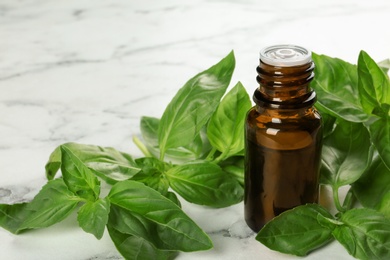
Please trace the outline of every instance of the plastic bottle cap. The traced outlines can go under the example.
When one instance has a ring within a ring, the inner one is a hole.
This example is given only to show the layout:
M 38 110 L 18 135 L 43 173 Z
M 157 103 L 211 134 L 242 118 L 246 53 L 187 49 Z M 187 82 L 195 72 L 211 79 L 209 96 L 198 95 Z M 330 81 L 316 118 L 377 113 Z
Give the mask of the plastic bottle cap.
M 288 67 L 292 66 L 296 66 L 305 64 L 311 61 L 311 51 L 307 50 L 306 48 L 294 45 L 275 45 L 273 46 L 267 47 L 260 51 L 260 60 L 265 63 L 274 66 Z

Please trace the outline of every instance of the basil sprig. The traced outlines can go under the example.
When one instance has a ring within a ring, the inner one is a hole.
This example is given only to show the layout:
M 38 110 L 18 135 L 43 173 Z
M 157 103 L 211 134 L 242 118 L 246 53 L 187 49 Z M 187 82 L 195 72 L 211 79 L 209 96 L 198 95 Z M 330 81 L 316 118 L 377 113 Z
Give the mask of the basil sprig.
M 32 229 L 48 227 L 63 220 L 77 209 L 79 226 L 86 232 L 93 234 L 97 239 L 101 239 L 106 228 L 119 252 L 127 259 L 173 259 L 180 251 L 187 252 L 212 249 L 212 242 L 206 233 L 182 211 L 177 194 L 190 202 L 213 207 L 224 207 L 241 202 L 243 195 L 243 167 L 230 158 L 243 159 L 243 124 L 246 112 L 251 106 L 250 100 L 243 86 L 239 83 L 221 99 L 230 83 L 235 65 L 234 55 L 232 51 L 220 62 L 189 80 L 172 99 L 160 119 L 151 117 L 141 117 L 141 125 L 142 141 L 134 136 L 134 141 L 146 157 L 134 159 L 131 155 L 118 151 L 113 148 L 73 143 L 62 144 L 53 151 L 46 166 L 47 183 L 31 202 L 11 205 L 0 204 L 0 226 L 16 234 Z M 101 180 L 112 186 L 108 195 L 102 197 L 101 188 Z M 229 165 L 235 169 L 234 175 L 229 169 Z M 60 178 L 55 178 L 59 171 L 63 174 Z M 229 125 L 222 124 L 228 118 Z M 228 143 L 223 143 L 225 137 Z
M 178 196 L 192 203 L 218 208 L 225 207 L 238 203 L 243 200 L 244 170 L 244 124 L 246 113 L 252 105 L 244 86 L 239 82 L 226 93 L 235 67 L 235 59 L 232 51 L 217 64 L 191 78 L 175 95 L 160 118 L 144 116 L 140 122 L 141 138 L 136 136 L 132 138 L 145 157 L 135 159 L 129 154 L 107 147 L 74 143 L 62 144 L 53 151 L 45 167 L 48 181 L 30 203 L 0 204 L 0 226 L 15 234 L 50 226 L 61 221 L 77 210 L 79 227 L 101 240 L 106 229 L 118 251 L 127 259 L 173 259 L 180 253 L 212 249 L 212 242 L 208 236 L 181 208 Z M 316 65 L 316 76 L 312 84 L 318 96 L 317 106 L 323 115 L 324 138 L 321 173 L 321 184 L 330 186 L 338 213 L 334 216 L 324 207 L 314 204 L 303 205 L 283 213 L 270 222 L 259 232 L 256 239 L 270 248 L 284 253 L 303 256 L 335 239 L 339 241 L 352 256 L 362 259 L 390 259 L 390 147 L 390 84 L 387 74 L 389 62 L 375 63 L 365 52 L 361 52 L 357 65 L 322 55 L 312 55 Z M 342 204 L 338 194 L 340 187 L 352 186 Z M 112 186 L 107 196 L 101 194 L 102 181 Z M 364 208 L 353 208 L 356 198 Z M 63 176 L 57 176 L 60 170 Z

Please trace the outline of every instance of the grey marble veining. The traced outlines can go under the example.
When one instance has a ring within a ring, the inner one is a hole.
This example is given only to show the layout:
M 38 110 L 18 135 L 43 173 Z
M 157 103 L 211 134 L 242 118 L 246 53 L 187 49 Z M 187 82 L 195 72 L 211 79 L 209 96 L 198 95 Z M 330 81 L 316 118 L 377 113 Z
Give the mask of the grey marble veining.
M 324 1 L 253 0 L 225 1 L 221 0 L 169 1 L 70 0 L 64 1 L 36 0 L 1 0 L 0 8 L 0 203 L 16 203 L 30 200 L 45 182 L 44 166 L 50 154 L 57 145 L 69 141 L 115 147 L 138 157 L 142 155 L 132 142 L 132 135 L 139 135 L 139 120 L 143 115 L 160 117 L 165 107 L 176 92 L 189 78 L 217 62 L 233 49 L 237 62 L 232 84 L 240 80 L 251 94 L 257 86 L 255 79 L 259 50 L 268 45 L 278 43 L 292 43 L 306 46 L 315 52 L 339 57 L 355 63 L 359 52 L 362 48 L 379 61 L 390 57 L 390 33 L 389 26 L 390 4 L 387 0 L 373 1 L 352 0 L 340 1 L 332 0 Z M 50 228 L 15 236 L 0 229 L 0 259 L 17 260 L 41 260 L 58 259 L 63 260 L 122 259 L 106 233 L 100 241 L 78 229 L 75 213 L 68 219 Z M 242 203 L 225 209 L 208 209 L 183 202 L 183 208 L 212 238 L 215 249 L 205 252 L 183 253 L 176 259 L 297 259 L 269 250 L 255 240 L 255 234 L 244 224 Z M 310 255 L 306 259 L 352 259 L 338 243 L 333 243 Z

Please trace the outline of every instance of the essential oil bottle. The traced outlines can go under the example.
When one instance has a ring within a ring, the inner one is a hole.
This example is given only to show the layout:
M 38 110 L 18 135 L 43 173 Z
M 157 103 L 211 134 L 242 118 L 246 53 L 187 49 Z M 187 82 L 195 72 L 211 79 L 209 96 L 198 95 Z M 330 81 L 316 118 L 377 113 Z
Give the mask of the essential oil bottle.
M 321 155 L 322 137 L 321 116 L 314 107 L 316 99 L 316 94 L 309 86 L 314 77 L 314 64 L 311 58 L 311 52 L 303 47 L 291 45 L 275 45 L 263 49 L 260 53 L 260 63 L 257 69 L 259 86 L 255 91 L 253 97 L 255 105 L 248 113 L 245 125 L 245 143 L 246 147 L 245 164 L 245 195 L 244 202 L 246 222 L 251 229 L 257 232 L 270 220 L 281 213 L 296 206 L 305 204 L 318 202 L 319 184 L 319 171 Z

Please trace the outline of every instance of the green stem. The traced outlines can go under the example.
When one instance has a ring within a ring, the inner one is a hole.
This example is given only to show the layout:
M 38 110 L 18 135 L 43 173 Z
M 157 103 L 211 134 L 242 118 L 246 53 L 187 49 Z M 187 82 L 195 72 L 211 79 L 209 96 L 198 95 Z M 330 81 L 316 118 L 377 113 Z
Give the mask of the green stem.
M 134 136 L 132 137 L 133 141 L 142 153 L 147 157 L 153 157 L 153 156 L 149 151 L 147 148 L 138 137 Z
M 159 157 L 160 161 L 164 161 L 164 157 L 165 155 L 161 149 L 160 152 L 160 159 Z
M 355 198 L 356 198 L 353 193 L 352 188 L 352 186 L 348 191 L 344 200 L 343 205 L 344 210 L 348 210 L 351 209 L 355 202 Z
M 160 150 L 160 158 L 159 156 L 160 161 L 162 161 L 163 163 L 165 155 L 165 150 L 166 152 L 165 148 L 164 148 L 161 146 L 159 146 Z
M 213 159 L 214 155 L 217 150 L 214 146 L 209 153 L 206 158 L 207 161 L 211 161 Z
M 339 199 L 338 188 L 332 187 L 333 193 L 333 197 L 334 203 L 336 207 L 336 209 L 340 212 L 344 212 L 345 210 L 341 204 Z
M 218 163 L 224 159 L 225 159 L 226 155 L 228 151 L 226 151 L 222 153 L 214 160 L 217 164 Z

